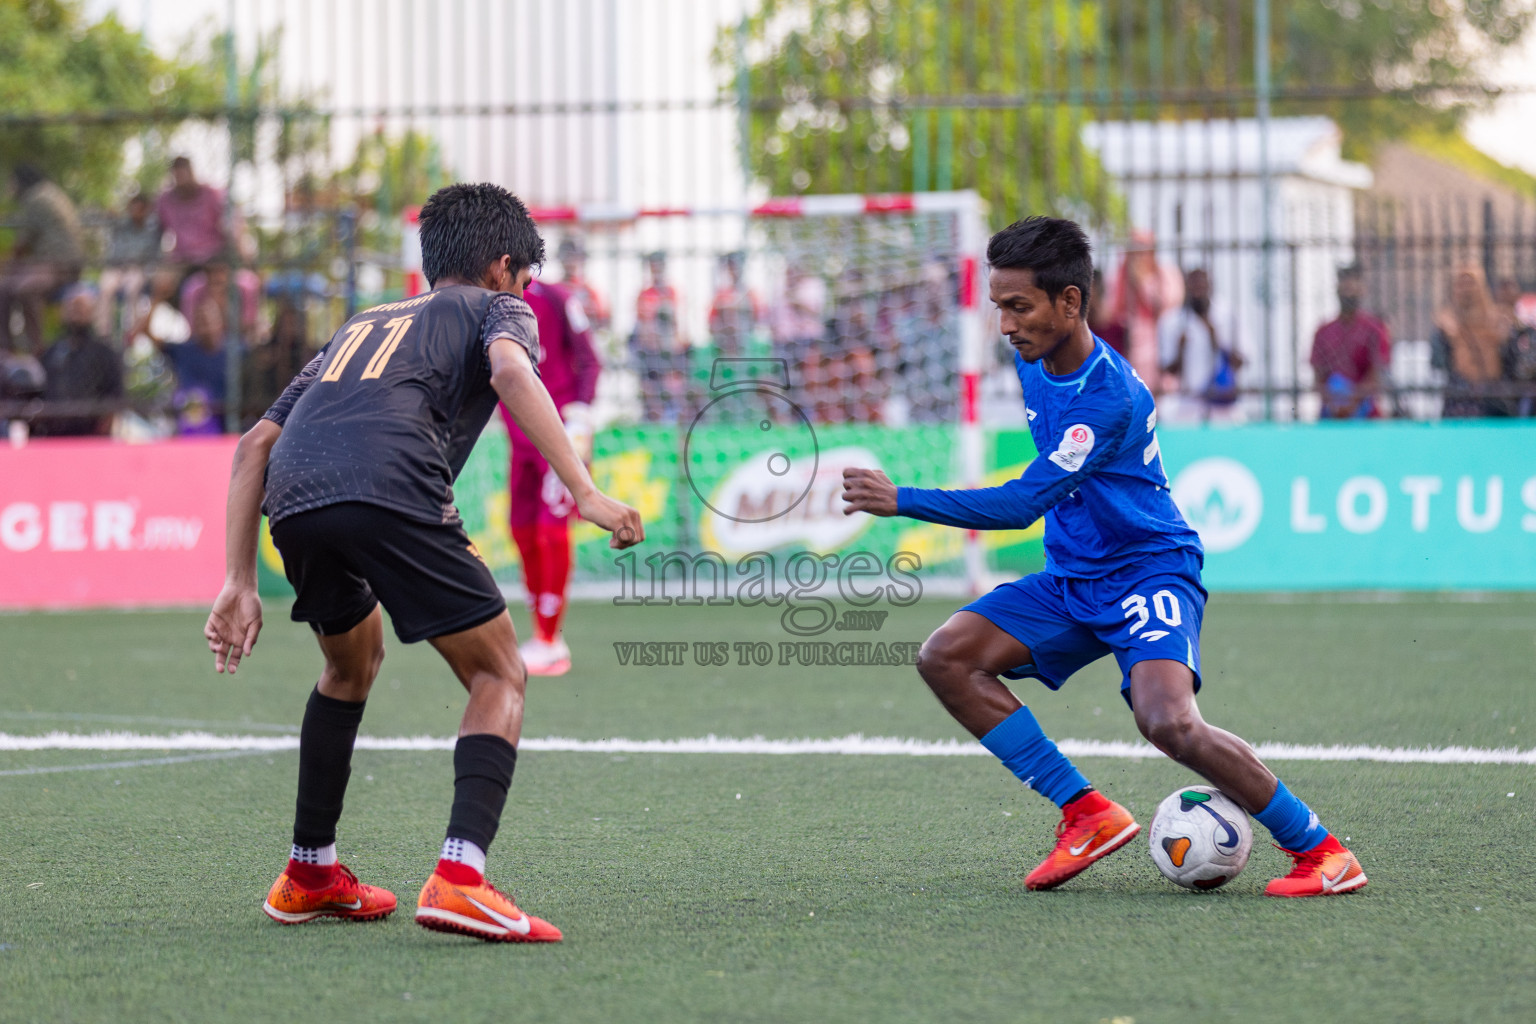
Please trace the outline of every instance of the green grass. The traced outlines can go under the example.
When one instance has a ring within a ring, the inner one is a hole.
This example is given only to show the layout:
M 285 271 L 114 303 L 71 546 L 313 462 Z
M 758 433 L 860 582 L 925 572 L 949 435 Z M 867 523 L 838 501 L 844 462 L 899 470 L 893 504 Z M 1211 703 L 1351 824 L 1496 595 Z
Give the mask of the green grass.
M 521 759 L 491 870 L 531 910 L 560 924 L 568 941 L 551 948 L 490 946 L 416 929 L 405 912 L 382 924 L 275 927 L 256 908 L 285 856 L 297 757 L 288 753 L 143 767 L 0 778 L 0 1021 L 412 1020 L 1075 1021 L 1526 1021 L 1536 1000 L 1536 873 L 1527 850 L 1536 822 L 1532 767 L 1290 763 L 1276 768 L 1361 854 L 1372 885 L 1349 898 L 1273 902 L 1259 894 L 1283 859 L 1259 837 L 1250 870 L 1216 894 L 1188 894 L 1161 880 L 1139 841 L 1054 894 L 1027 894 L 1018 880 L 1049 847 L 1055 811 L 985 759 L 527 753 Z M 1387 604 L 1217 598 L 1207 617 L 1205 714 L 1255 740 L 1532 747 L 1533 600 L 1515 595 L 1475 603 L 1422 599 Z M 583 604 L 569 623 L 578 668 L 565 680 L 532 683 L 526 734 L 579 737 L 958 735 L 909 669 L 621 669 L 609 643 L 634 639 L 783 640 L 777 620 L 732 609 L 625 611 Z M 312 639 L 277 608 L 255 656 L 234 679 L 213 676 L 191 612 L 0 616 L 0 731 L 274 732 L 295 727 L 318 663 Z M 449 754 L 358 753 L 340 837 L 344 859 L 409 902 L 432 864 L 452 789 Z M 451 735 L 463 698 L 429 649 L 394 646 L 369 709 L 365 733 Z M 1134 739 L 1112 668 L 1098 664 L 1057 694 L 1019 684 L 1049 732 L 1061 737 Z M 1094 781 L 1146 820 L 1159 798 L 1190 779 L 1180 768 L 1159 759 L 1082 761 Z M 155 754 L 54 751 L 0 754 L 0 770 L 134 760 Z M 953 603 L 929 602 L 893 613 L 878 638 L 921 640 Z

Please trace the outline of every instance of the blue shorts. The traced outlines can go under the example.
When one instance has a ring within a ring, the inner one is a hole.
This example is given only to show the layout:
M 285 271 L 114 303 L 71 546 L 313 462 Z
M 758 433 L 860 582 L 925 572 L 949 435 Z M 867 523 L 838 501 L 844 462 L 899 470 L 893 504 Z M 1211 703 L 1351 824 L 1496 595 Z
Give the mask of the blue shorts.
M 1079 579 L 1039 573 L 1002 585 L 961 609 L 983 616 L 1029 648 L 1034 660 L 1004 673 L 1007 678 L 1035 677 L 1051 689 L 1059 689 L 1074 672 L 1108 654 L 1114 654 L 1122 673 L 1121 694 L 1129 705 L 1130 671 L 1133 665 L 1146 660 L 1173 660 L 1187 665 L 1194 672 L 1196 692 L 1201 688 L 1200 630 L 1207 593 L 1196 576 L 1132 567 L 1100 579 Z

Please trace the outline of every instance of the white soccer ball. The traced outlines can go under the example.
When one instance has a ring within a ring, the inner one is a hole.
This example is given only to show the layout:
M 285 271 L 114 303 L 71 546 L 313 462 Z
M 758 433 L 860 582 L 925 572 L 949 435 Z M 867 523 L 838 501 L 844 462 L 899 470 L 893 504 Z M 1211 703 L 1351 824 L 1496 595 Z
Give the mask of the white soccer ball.
M 1246 812 L 1216 788 L 1204 786 L 1182 788 L 1165 798 L 1159 806 L 1150 831 L 1149 844 L 1152 859 L 1164 876 L 1182 887 L 1199 890 L 1215 889 L 1234 879 L 1245 867 L 1251 851 L 1252 835 Z

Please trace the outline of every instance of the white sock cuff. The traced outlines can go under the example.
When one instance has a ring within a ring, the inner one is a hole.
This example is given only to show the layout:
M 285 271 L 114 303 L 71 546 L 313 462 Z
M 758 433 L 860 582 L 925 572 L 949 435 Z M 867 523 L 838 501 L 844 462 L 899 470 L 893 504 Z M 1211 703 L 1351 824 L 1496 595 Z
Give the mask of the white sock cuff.
M 475 843 L 465 839 L 450 837 L 445 839 L 441 855 L 441 859 L 464 864 L 473 868 L 483 875 L 486 863 L 486 852 Z
M 294 844 L 291 849 L 291 858 L 294 862 L 321 866 L 333 865 L 338 862 L 335 843 L 322 847 L 305 847 Z

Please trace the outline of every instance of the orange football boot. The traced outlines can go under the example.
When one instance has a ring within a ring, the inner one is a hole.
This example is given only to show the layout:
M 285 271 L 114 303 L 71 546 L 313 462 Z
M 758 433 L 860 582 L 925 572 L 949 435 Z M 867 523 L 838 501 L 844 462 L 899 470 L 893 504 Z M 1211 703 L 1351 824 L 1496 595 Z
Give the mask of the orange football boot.
M 325 888 L 317 890 L 306 889 L 284 872 L 274 883 L 262 908 L 267 915 L 277 922 L 287 925 L 304 923 L 321 917 L 335 917 L 349 920 L 368 921 L 385 918 L 396 909 L 397 901 L 395 895 L 387 890 L 360 882 L 352 871 L 343 865 L 337 863 L 333 881 Z
M 420 893 L 415 921 L 427 929 L 462 934 L 488 941 L 511 942 L 559 942 L 563 938 L 560 930 L 547 922 L 522 912 L 511 899 L 485 880 L 476 885 L 456 884 L 435 871 Z
M 1277 847 L 1296 861 L 1292 871 L 1284 877 L 1271 880 L 1266 887 L 1266 895 L 1277 897 L 1307 897 L 1346 893 L 1365 886 L 1368 880 L 1357 858 L 1331 834 L 1310 851 L 1299 852 Z
M 1059 886 L 1085 870 L 1099 859 L 1122 847 L 1140 831 L 1140 827 L 1126 809 L 1094 790 L 1062 808 L 1063 816 L 1056 829 L 1058 840 L 1051 854 L 1025 878 L 1026 887 L 1032 890 L 1047 890 Z

